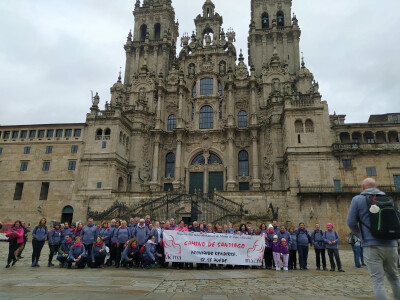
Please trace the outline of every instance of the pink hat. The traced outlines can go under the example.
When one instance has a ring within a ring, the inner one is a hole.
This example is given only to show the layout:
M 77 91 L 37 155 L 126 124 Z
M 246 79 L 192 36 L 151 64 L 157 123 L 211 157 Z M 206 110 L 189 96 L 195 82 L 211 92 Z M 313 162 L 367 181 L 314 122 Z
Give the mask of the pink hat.
M 331 223 L 327 223 L 327 226 L 329 226 L 333 228 L 333 224 Z
M 282 238 L 281 241 L 282 243 L 286 243 L 286 239 L 284 238 Z

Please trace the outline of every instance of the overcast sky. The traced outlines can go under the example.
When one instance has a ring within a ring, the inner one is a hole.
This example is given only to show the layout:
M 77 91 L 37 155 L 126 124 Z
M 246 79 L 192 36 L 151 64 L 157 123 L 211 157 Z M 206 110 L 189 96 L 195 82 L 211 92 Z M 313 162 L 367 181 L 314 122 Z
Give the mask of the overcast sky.
M 129 30 L 133 28 L 134 20 L 132 13 L 135 0 L 1 0 L 0 5 L 0 94 L 1 100 L 0 125 L 84 122 L 91 103 L 90 90 L 99 92 L 102 107 L 110 97 L 109 89 L 117 79 L 119 68 L 125 66 L 125 54 L 123 47 Z M 377 1 L 373 0 L 293 0 L 293 10 L 296 14 L 302 31 L 301 46 L 308 67 L 319 83 L 323 100 L 328 101 L 330 113 L 347 114 L 347 122 L 366 122 L 370 114 L 380 114 L 400 111 L 399 99 L 400 91 L 400 33 L 400 0 Z M 237 41 L 235 45 L 238 51 L 241 47 L 247 58 L 247 38 L 250 19 L 250 0 L 214 0 L 217 12 L 223 16 L 225 30 L 231 26 L 236 32 Z M 200 13 L 204 0 L 172 0 L 180 26 L 180 35 L 194 31 L 194 18 Z

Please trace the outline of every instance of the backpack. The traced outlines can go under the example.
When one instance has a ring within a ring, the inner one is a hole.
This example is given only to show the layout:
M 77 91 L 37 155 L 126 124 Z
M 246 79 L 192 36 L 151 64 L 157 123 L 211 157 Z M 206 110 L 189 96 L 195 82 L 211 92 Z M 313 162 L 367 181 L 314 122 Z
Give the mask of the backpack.
M 139 251 L 140 254 L 143 254 L 145 250 L 146 244 L 144 244 Z
M 366 200 L 369 209 L 373 205 L 377 205 L 380 209 L 378 213 L 371 213 L 369 210 L 369 214 L 370 222 L 371 226 L 369 227 L 361 222 L 360 223 L 369 229 L 373 237 L 377 239 L 386 240 L 395 240 L 400 239 L 400 214 L 392 198 L 386 195 L 367 195 Z M 361 234 L 364 236 L 361 225 Z
M 350 232 L 347 237 L 348 244 L 352 245 L 353 246 L 355 245 L 356 241 L 356 237 L 354 233 L 352 232 Z

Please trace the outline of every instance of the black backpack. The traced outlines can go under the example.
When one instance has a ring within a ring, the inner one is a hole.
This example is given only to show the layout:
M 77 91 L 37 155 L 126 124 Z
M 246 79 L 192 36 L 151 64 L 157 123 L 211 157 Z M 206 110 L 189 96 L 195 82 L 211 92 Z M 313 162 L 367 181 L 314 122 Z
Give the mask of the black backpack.
M 372 205 L 376 205 L 380 209 L 378 213 L 371 213 L 369 210 L 369 214 L 371 227 L 369 227 L 362 223 L 361 224 L 368 228 L 373 236 L 377 239 L 386 240 L 395 240 L 400 239 L 400 214 L 392 198 L 386 195 L 369 195 L 365 197 L 369 209 Z M 364 235 L 361 230 L 362 235 Z

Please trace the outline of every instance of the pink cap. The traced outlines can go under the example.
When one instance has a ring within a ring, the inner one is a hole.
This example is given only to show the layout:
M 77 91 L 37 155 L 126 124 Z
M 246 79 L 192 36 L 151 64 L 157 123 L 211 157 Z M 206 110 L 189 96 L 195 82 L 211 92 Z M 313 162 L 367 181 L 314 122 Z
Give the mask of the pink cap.
M 286 239 L 284 238 L 282 238 L 281 241 L 282 243 L 286 243 Z
M 329 226 L 333 228 L 333 224 L 331 223 L 327 223 L 327 226 Z

